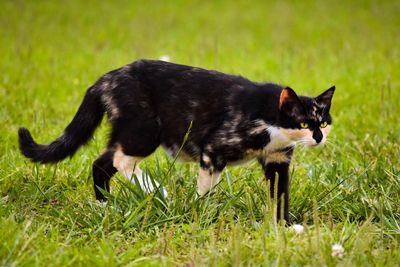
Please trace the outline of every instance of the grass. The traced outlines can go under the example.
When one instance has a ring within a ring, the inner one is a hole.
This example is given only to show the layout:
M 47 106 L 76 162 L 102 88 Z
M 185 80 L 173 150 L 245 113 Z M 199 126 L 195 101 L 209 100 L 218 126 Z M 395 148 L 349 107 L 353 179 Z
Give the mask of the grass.
M 0 264 L 6 266 L 160 266 L 287 266 L 400 266 L 400 107 L 400 22 L 398 1 L 259 1 L 209 1 L 136 1 L 74 1 L 1 1 L 0 6 L 0 108 Z M 108 129 L 105 120 L 95 135 L 92 142 L 72 158 L 56 165 L 41 166 L 30 163 L 18 153 L 16 133 L 19 126 L 27 126 L 39 142 L 47 143 L 59 135 L 75 113 L 87 87 L 105 72 L 140 58 L 157 58 L 168 54 L 172 61 L 243 75 L 257 81 L 273 81 L 288 85 L 303 94 L 317 94 L 335 84 L 337 88 L 333 101 L 332 113 L 335 124 L 328 145 L 319 149 L 297 149 L 292 166 L 291 191 L 291 216 L 294 222 L 305 225 L 305 233 L 299 234 L 274 222 L 266 184 L 256 162 L 225 169 L 222 181 L 211 196 L 195 200 L 197 164 L 175 163 L 160 150 L 141 165 L 153 179 L 162 180 L 169 193 L 167 200 L 159 194 L 147 195 L 117 176 L 112 185 L 111 201 L 103 208 L 94 201 L 91 176 L 91 164 L 105 145 Z M 331 246 L 337 243 L 344 246 L 343 257 L 332 257 Z

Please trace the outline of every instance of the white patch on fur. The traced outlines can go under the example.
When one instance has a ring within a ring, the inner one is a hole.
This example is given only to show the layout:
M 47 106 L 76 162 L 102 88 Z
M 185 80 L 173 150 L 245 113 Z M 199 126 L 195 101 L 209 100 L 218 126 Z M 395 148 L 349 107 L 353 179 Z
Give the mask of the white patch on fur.
M 119 116 L 119 110 L 117 106 L 114 102 L 111 96 L 107 93 L 103 93 L 102 98 L 104 105 L 105 103 L 106 109 L 111 119 L 113 119 Z
M 272 126 L 268 126 L 267 130 L 270 136 L 270 141 L 265 148 L 266 152 L 271 152 L 287 147 L 295 145 L 297 140 L 294 139 L 292 133 L 294 133 L 294 131 L 301 131 L 302 136 L 303 135 L 307 135 L 306 131 L 311 132 L 307 129 L 296 130 L 292 129 L 287 129 L 279 127 Z
M 266 131 L 267 130 L 269 126 L 262 120 L 256 120 L 254 121 L 253 122 L 254 126 L 255 127 L 250 129 L 249 134 L 252 135 L 259 134 Z
M 141 169 L 139 167 L 139 163 L 144 159 L 140 157 L 136 157 L 125 155 L 120 147 L 118 147 L 114 154 L 113 162 L 113 166 L 125 177 L 132 183 L 135 183 L 135 178 L 134 180 L 133 173 L 136 176 L 140 186 L 143 191 L 149 193 L 153 191 L 160 186 L 158 182 L 154 181 L 154 186 L 152 180 L 146 175 L 142 173 Z M 166 198 L 167 193 L 164 188 L 163 193 Z
M 227 116 L 232 119 L 229 119 L 225 120 L 221 128 L 216 133 L 214 137 L 219 143 L 225 143 L 231 145 L 235 145 L 239 144 L 243 141 L 237 133 L 238 126 L 242 121 L 242 114 L 239 113 L 234 115 L 230 114 L 234 111 L 230 111 L 229 115 Z M 206 147 L 206 150 L 209 151 L 209 149 L 207 149 L 212 147 Z
M 326 141 L 327 136 L 330 130 L 330 124 L 324 128 L 320 128 L 323 135 L 323 137 L 320 143 L 317 143 L 313 137 L 313 132 L 309 129 L 287 129 L 278 127 L 270 126 L 268 128 L 268 133 L 269 131 L 271 141 L 266 147 L 265 149 L 268 155 L 268 151 L 275 151 L 279 149 L 294 145 L 299 144 L 306 146 L 314 146 L 324 144 Z
M 313 102 L 312 110 L 313 108 L 312 113 L 313 117 L 316 118 L 317 116 L 318 106 L 315 100 Z
M 139 167 L 139 163 L 144 159 L 139 157 L 134 157 L 126 155 L 123 153 L 121 148 L 119 147 L 116 151 L 114 155 L 113 162 L 113 166 L 124 176 L 130 181 L 134 184 L 133 174 L 135 174 L 139 180 L 140 181 L 142 177 L 142 172 L 140 168 Z
M 214 151 L 212 149 L 212 147 L 209 143 L 207 146 L 206 144 L 205 150 L 209 152 L 210 152 Z
M 189 102 L 189 106 L 193 108 L 197 108 L 199 105 L 199 103 L 198 102 L 194 100 L 190 100 Z
M 231 145 L 236 144 L 238 144 L 242 142 L 242 139 L 238 137 L 233 137 L 231 138 L 223 139 L 223 143 L 227 143 Z
M 215 186 L 219 182 L 220 174 L 219 172 L 212 172 L 212 174 L 209 173 L 211 172 L 207 169 L 200 168 L 197 183 L 197 192 L 199 196 L 203 196 Z
M 209 156 L 205 154 L 203 154 L 202 159 L 204 163 L 208 165 L 211 164 L 211 160 Z
M 101 84 L 101 88 L 103 91 L 107 91 L 110 85 L 109 81 L 103 81 Z

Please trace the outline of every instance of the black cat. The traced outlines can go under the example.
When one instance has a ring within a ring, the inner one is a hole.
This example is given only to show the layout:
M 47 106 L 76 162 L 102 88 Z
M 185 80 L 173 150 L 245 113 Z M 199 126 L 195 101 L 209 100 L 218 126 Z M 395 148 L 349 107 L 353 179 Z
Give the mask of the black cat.
M 22 153 L 33 161 L 43 163 L 54 163 L 74 154 L 78 148 L 88 141 L 106 112 L 112 125 L 112 131 L 107 148 L 93 164 L 94 189 L 98 200 L 106 200 L 99 188 L 109 191 L 109 180 L 118 171 L 131 180 L 133 172 L 137 177 L 142 188 L 149 192 L 154 189 L 153 184 L 142 177 L 138 163 L 153 152 L 161 143 L 171 155 L 176 155 L 189 128 L 190 132 L 179 157 L 200 162 L 197 192 L 201 196 L 205 194 L 218 183 L 220 174 L 227 164 L 257 157 L 264 170 L 266 178 L 271 181 L 271 195 L 274 196 L 275 172 L 279 175 L 277 195 L 284 200 L 284 219 L 289 222 L 289 166 L 295 144 L 315 146 L 325 142 L 331 123 L 331 117 L 329 113 L 334 86 L 315 98 L 296 95 L 292 89 L 271 83 L 255 83 L 241 77 L 203 69 L 160 61 L 140 60 L 104 75 L 88 90 L 76 115 L 60 137 L 48 145 L 36 144 L 27 128 L 19 128 L 19 142 Z M 278 200 L 278 218 L 280 218 L 280 205 Z

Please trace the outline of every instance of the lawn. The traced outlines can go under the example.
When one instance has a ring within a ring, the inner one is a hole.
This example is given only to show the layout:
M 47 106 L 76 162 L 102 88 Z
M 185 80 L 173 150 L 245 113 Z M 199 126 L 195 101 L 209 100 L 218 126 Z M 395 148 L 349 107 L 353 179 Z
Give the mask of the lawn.
M 0 1 L 0 127 L 0 266 L 275 266 L 400 266 L 400 1 L 392 1 L 83 1 Z M 291 219 L 305 228 L 302 234 L 274 222 L 271 202 L 267 194 L 268 189 L 259 166 L 254 162 L 225 169 L 214 193 L 203 199 L 195 199 L 195 188 L 198 164 L 174 162 L 160 149 L 141 165 L 154 179 L 162 181 L 169 193 L 167 200 L 159 195 L 146 195 L 118 175 L 113 181 L 110 200 L 104 208 L 94 200 L 91 176 L 91 164 L 106 144 L 109 127 L 105 118 L 90 143 L 72 158 L 55 165 L 40 165 L 29 162 L 18 152 L 17 129 L 22 126 L 28 127 L 38 142 L 47 143 L 58 137 L 75 113 L 87 87 L 105 72 L 141 58 L 156 59 L 166 55 L 175 62 L 241 75 L 255 81 L 271 81 L 290 86 L 302 94 L 315 95 L 335 84 L 337 88 L 332 106 L 333 127 L 328 145 L 314 149 L 297 148 L 291 168 Z M 335 244 L 341 245 L 345 251 L 333 256 L 331 247 Z

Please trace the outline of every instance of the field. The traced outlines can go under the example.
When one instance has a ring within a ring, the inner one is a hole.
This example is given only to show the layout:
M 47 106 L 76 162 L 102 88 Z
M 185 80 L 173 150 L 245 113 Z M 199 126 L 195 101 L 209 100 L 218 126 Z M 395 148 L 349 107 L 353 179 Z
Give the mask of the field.
M 0 1 L 0 126 L 0 265 L 7 266 L 299 266 L 400 266 L 400 1 L 162 1 L 73 1 Z M 290 86 L 302 94 L 315 95 L 336 84 L 331 113 L 334 121 L 329 143 L 318 149 L 297 148 L 291 169 L 291 219 L 304 227 L 304 233 L 297 233 L 291 228 L 275 223 L 266 183 L 257 162 L 227 168 L 222 175 L 223 179 L 214 192 L 204 199 L 195 199 L 195 188 L 198 164 L 174 162 L 160 149 L 140 166 L 155 179 L 162 181 L 169 193 L 166 199 L 159 194 L 145 194 L 118 175 L 113 181 L 111 198 L 106 207 L 99 206 L 94 198 L 91 175 L 91 164 L 106 144 L 109 127 L 105 118 L 90 143 L 72 158 L 55 165 L 36 165 L 23 158 L 17 148 L 17 128 L 26 126 L 39 143 L 48 143 L 58 137 L 74 115 L 86 89 L 103 73 L 141 58 L 158 58 L 167 55 L 175 62 L 243 75 L 254 81 L 272 81 Z M 334 244 L 340 244 L 344 250 L 336 255 L 331 251 Z

